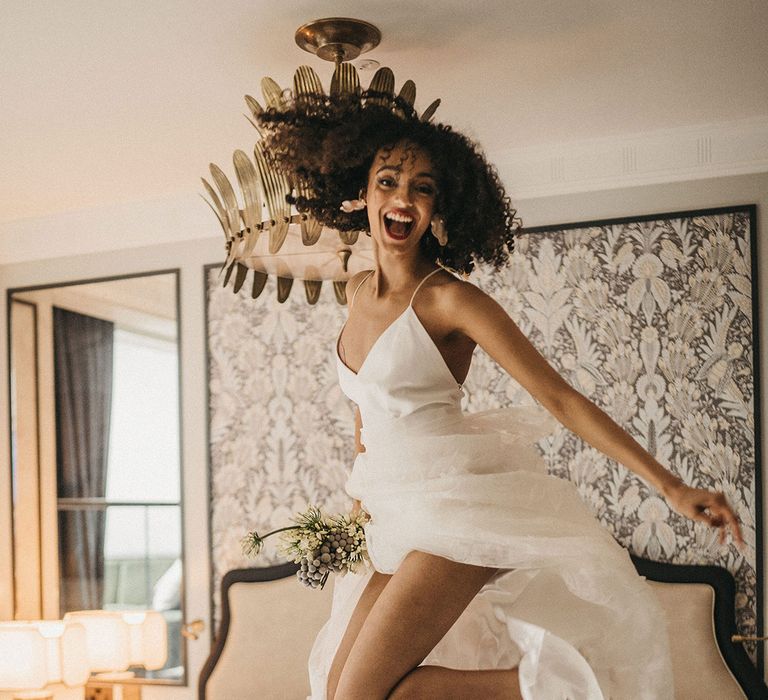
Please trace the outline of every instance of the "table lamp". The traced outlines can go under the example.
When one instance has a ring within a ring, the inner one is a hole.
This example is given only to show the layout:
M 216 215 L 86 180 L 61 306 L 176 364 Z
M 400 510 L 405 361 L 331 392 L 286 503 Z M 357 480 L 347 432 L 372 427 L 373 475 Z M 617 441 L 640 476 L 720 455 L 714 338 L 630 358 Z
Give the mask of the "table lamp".
M 126 670 L 130 664 L 130 633 L 121 613 L 115 611 L 95 610 L 78 611 L 68 612 L 64 615 L 64 620 L 80 624 L 85 629 L 88 664 L 91 672 L 98 672 L 121 671 Z
M 168 649 L 166 620 L 160 612 L 152 610 L 145 611 L 125 611 L 121 612 L 124 622 L 128 625 L 130 642 L 129 656 L 131 666 L 142 666 L 148 670 L 159 670 L 166 664 Z
M 0 622 L 0 690 L 10 691 L 14 700 L 53 699 L 59 694 L 54 688 L 59 684 L 80 691 L 75 697 L 83 697 L 82 690 L 90 673 L 86 648 L 86 631 L 82 626 L 72 621 L 18 621 Z
M 136 676 L 128 667 L 141 666 L 151 671 L 163 668 L 167 658 L 167 628 L 165 620 L 161 613 L 152 610 L 124 611 L 87 610 L 67 613 L 64 619 L 77 622 L 83 626 L 86 632 L 89 663 L 94 674 L 88 682 L 88 697 L 116 700 L 138 700 L 141 696 L 141 685 L 130 683 Z

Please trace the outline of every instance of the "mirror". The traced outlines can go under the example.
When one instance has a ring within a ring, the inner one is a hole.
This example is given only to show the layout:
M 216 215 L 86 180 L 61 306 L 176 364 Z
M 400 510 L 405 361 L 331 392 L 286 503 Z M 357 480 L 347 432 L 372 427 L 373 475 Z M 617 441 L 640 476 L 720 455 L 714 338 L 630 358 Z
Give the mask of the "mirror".
M 91 609 L 123 610 L 154 609 L 162 613 L 168 628 L 168 659 L 162 670 L 131 669 L 136 678 L 171 683 L 185 682 L 185 647 L 181 633 L 183 617 L 183 556 L 181 486 L 178 319 L 178 271 L 172 271 L 52 286 L 9 290 L 11 418 L 11 456 L 14 502 L 13 520 L 15 611 L 16 619 L 59 618 L 69 611 Z

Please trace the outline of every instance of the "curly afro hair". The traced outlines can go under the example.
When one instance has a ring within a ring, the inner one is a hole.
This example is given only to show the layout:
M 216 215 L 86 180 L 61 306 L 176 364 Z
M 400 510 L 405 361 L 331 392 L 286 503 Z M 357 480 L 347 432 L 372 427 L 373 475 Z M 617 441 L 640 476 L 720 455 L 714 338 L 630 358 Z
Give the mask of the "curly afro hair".
M 301 212 L 307 212 L 323 224 L 341 231 L 370 231 L 366 211 L 345 212 L 340 210 L 341 201 L 354 199 L 367 184 L 369 170 L 378 151 L 408 140 L 429 155 L 438 177 L 436 209 L 444 218 L 450 241 L 442 248 L 429 230 L 420 241 L 425 258 L 464 274 L 471 272 L 476 260 L 488 263 L 497 269 L 505 265 L 514 248 L 514 236 L 521 223 L 504 190 L 495 167 L 488 162 L 475 142 L 446 125 L 420 120 L 412 106 L 398 97 L 368 90 L 360 94 L 304 95 L 291 101 L 285 109 L 269 109 L 258 116 L 267 156 L 276 167 L 286 174 L 299 195 L 287 198 Z

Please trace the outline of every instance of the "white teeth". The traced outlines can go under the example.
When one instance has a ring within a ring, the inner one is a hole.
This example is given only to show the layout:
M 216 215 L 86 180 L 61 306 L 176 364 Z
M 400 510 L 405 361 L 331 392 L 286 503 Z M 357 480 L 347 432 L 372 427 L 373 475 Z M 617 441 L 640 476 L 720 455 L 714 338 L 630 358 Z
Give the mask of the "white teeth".
M 398 222 L 409 223 L 413 221 L 413 218 L 408 216 L 390 212 L 385 215 L 386 217 Z

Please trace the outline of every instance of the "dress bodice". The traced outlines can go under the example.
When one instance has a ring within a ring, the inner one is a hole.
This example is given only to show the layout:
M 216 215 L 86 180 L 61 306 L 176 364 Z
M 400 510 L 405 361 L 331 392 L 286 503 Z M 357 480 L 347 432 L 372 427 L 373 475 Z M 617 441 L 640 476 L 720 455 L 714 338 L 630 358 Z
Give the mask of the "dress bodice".
M 344 364 L 339 354 L 338 346 L 343 327 L 337 337 L 334 351 L 338 370 L 340 386 L 345 395 L 359 406 L 364 425 L 371 420 L 397 418 L 431 409 L 447 409 L 459 410 L 463 391 L 446 364 L 442 355 L 412 307 L 413 301 L 421 285 L 438 269 L 426 276 L 417 287 L 407 307 L 384 331 L 375 342 L 357 373 Z M 355 290 L 350 301 L 351 305 L 355 295 L 367 276 Z

